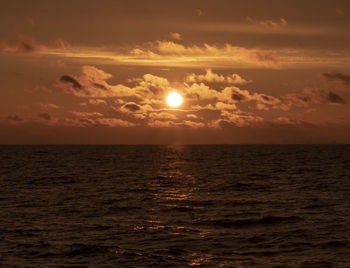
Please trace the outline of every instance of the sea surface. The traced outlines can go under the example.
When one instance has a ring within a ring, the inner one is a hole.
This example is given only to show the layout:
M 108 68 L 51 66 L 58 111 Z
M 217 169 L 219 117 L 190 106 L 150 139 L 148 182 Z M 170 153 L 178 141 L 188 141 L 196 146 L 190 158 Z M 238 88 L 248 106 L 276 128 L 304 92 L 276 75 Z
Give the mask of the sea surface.
M 318 267 L 350 267 L 350 145 L 193 145 L 175 146 L 151 145 L 55 146 L 37 145 L 19 146 L 0 146 L 0 267 Z

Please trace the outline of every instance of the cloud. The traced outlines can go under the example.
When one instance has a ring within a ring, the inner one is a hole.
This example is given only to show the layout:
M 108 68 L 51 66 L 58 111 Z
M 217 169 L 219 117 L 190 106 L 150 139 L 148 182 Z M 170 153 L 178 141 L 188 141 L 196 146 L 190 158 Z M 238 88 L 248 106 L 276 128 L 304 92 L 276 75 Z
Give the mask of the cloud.
M 80 117 L 101 117 L 104 115 L 98 112 L 81 112 L 73 111 L 72 113 L 77 116 Z
M 198 83 L 194 83 L 190 86 L 187 85 L 186 89 L 185 87 L 185 92 L 187 96 L 198 99 L 199 100 L 203 100 L 207 99 L 209 100 L 214 99 L 218 99 L 220 92 L 213 89 L 203 83 L 197 84 Z
M 68 119 L 67 119 L 65 123 L 69 125 L 83 127 L 96 126 L 117 127 L 132 127 L 137 126 L 132 122 L 128 121 L 117 118 L 108 117 L 104 117 L 104 115 L 100 113 L 96 112 L 72 112 L 77 118 L 72 120 Z
M 288 24 L 288 23 L 285 19 L 281 18 L 277 20 L 265 19 L 267 20 L 256 20 L 248 16 L 247 15 L 246 20 L 251 23 L 274 28 L 287 26 Z
M 280 103 L 281 101 L 277 98 L 273 96 L 271 96 L 264 94 L 254 93 L 252 97 L 255 100 L 259 103 L 265 104 L 268 105 L 276 105 Z
M 232 62 L 262 66 L 274 68 L 277 68 L 280 62 L 279 58 L 277 55 L 270 51 L 261 50 L 257 49 L 248 49 L 241 47 L 233 46 L 229 44 L 226 44 L 222 47 L 206 44 L 201 47 L 197 46 L 185 46 L 181 44 L 170 41 L 156 41 L 156 48 L 160 54 L 166 55 L 181 56 L 187 56 L 188 60 L 203 61 L 207 62 L 212 60 L 219 62 L 221 61 Z
M 222 115 L 223 118 L 220 118 L 216 120 L 211 121 L 208 125 L 211 127 L 216 128 L 226 128 L 234 126 L 241 127 L 251 126 L 253 124 L 260 123 L 264 121 L 263 117 L 258 116 L 228 112 L 229 111 L 224 111 L 223 110 Z
M 9 115 L 7 118 L 7 120 L 12 121 L 19 122 L 23 121 L 23 119 L 17 115 Z
M 350 84 L 350 75 L 345 75 L 339 72 L 333 71 L 331 72 L 326 72 L 321 74 L 323 78 L 324 78 L 329 81 L 337 81 L 342 82 L 346 84 Z
M 200 9 L 196 9 L 196 13 L 198 17 L 200 17 L 204 14 L 202 10 Z
M 148 124 L 148 126 L 155 128 L 172 128 L 183 127 L 198 128 L 202 128 L 206 126 L 204 123 L 200 122 L 195 122 L 190 120 L 186 120 L 182 122 L 167 121 L 153 120 L 155 121 L 150 121 Z
M 39 116 L 38 117 L 45 120 L 50 121 L 51 120 L 51 116 L 47 113 L 42 113 L 37 115 Z
M 115 118 L 100 118 L 95 121 L 95 123 L 96 125 L 112 127 L 132 127 L 137 126 L 133 123 L 128 121 Z
M 201 67 L 205 63 L 206 66 L 211 67 L 233 66 L 250 67 L 279 68 L 281 67 L 281 61 L 278 55 L 271 51 L 259 49 L 248 49 L 243 47 L 233 46 L 229 44 L 225 44 L 221 46 L 212 45 L 205 43 L 200 46 L 196 45 L 190 45 L 186 46 L 177 42 L 163 40 L 150 43 L 148 49 L 145 45 L 143 49 L 137 48 L 130 50 L 129 57 L 126 55 L 122 55 L 114 57 L 115 60 L 121 62 L 132 62 L 133 64 L 150 65 L 163 65 L 186 66 L 186 67 L 193 66 Z
M 256 93 L 252 93 L 247 90 L 241 89 L 237 87 L 233 86 L 227 87 L 221 90 L 213 89 L 203 83 L 198 84 L 194 83 L 190 86 L 185 83 L 186 86 L 185 91 L 187 97 L 193 100 L 202 101 L 209 101 L 210 103 L 203 105 L 198 104 L 190 106 L 192 109 L 199 110 L 210 110 L 214 111 L 216 110 L 220 111 L 225 110 L 236 110 L 238 109 L 237 105 L 247 102 L 255 102 L 257 110 L 270 110 L 270 108 L 284 110 L 288 110 L 289 108 L 285 109 L 285 104 L 281 102 L 281 100 L 275 97 L 266 94 Z
M 263 110 L 268 111 L 269 109 L 266 105 L 261 103 L 257 103 L 256 108 L 259 110 Z
M 155 119 L 171 119 L 176 120 L 177 118 L 174 114 L 166 113 L 167 112 L 163 112 L 155 113 L 157 112 L 153 112 L 149 114 L 149 117 Z
M 131 49 L 127 51 L 122 47 L 118 49 L 113 49 L 104 48 L 96 51 L 96 48 L 78 47 L 71 46 L 69 42 L 61 38 L 54 40 L 55 47 L 47 47 L 40 45 L 32 38 L 24 36 L 20 36 L 16 44 L 3 44 L 1 50 L 8 53 L 29 55 L 27 54 L 34 54 L 49 55 L 57 58 L 56 62 L 60 65 L 64 64 L 61 57 L 75 59 L 87 59 L 102 62 L 124 65 L 157 66 L 171 66 L 202 67 L 204 63 L 208 68 L 223 67 L 238 67 L 249 68 L 253 67 L 272 68 L 282 68 L 282 62 L 279 56 L 275 52 L 264 49 L 254 49 L 237 46 L 234 46 L 228 43 L 218 44 L 210 44 L 206 43 L 185 45 L 180 43 L 182 38 L 180 33 L 172 32 L 169 37 L 173 40 L 158 40 L 151 42 L 140 44 L 130 45 Z M 88 77 L 92 74 L 86 74 Z
M 340 104 L 344 104 L 346 103 L 344 99 L 340 96 L 332 92 L 329 92 L 327 98 L 327 102 L 330 103 Z
M 178 127 L 178 124 L 172 121 L 164 121 L 158 120 L 154 120 L 147 123 L 147 125 L 151 127 L 158 128 L 165 128 L 174 127 Z
M 58 109 L 61 107 L 58 105 L 49 103 L 47 104 L 41 104 L 41 107 L 45 109 Z
M 138 105 L 134 103 L 129 103 L 125 104 L 122 108 L 124 108 L 129 111 L 132 112 L 136 112 L 141 110 L 141 106 Z
M 180 33 L 170 33 L 170 37 L 175 40 L 182 40 L 182 38 Z
M 186 126 L 193 128 L 203 128 L 207 125 L 202 122 L 195 122 L 190 120 L 186 120 L 182 123 L 185 127 Z
M 257 114 L 262 111 L 267 111 L 271 109 L 278 109 L 282 111 L 290 109 L 293 97 L 301 101 L 305 98 L 309 101 L 311 95 L 316 93 L 306 91 L 294 96 L 289 96 L 282 99 L 266 94 L 253 92 L 230 85 L 234 80 L 243 79 L 237 74 L 224 75 L 220 73 L 215 73 L 209 69 L 203 74 L 193 73 L 184 77 L 184 81 L 169 82 L 166 78 L 150 74 L 146 74 L 139 78 L 132 78 L 127 80 L 127 85 L 122 83 L 115 85 L 106 82 L 112 75 L 92 66 L 83 66 L 81 75 L 63 75 L 58 82 L 62 84 L 65 91 L 79 97 L 86 98 L 85 109 L 89 109 L 88 104 L 103 104 L 109 109 L 107 114 L 121 120 L 125 119 L 134 125 L 143 126 L 147 125 L 155 127 L 178 127 L 182 126 L 191 127 L 217 127 L 227 124 L 243 126 L 259 123 L 264 119 Z M 185 99 L 183 106 L 175 111 L 167 109 L 165 101 L 166 93 L 177 90 Z M 103 114 L 95 112 L 72 112 L 85 124 L 100 124 L 97 119 L 106 118 Z M 322 102 L 337 104 L 343 103 L 341 97 L 334 93 L 323 96 Z M 240 109 L 247 108 L 251 111 L 255 108 L 255 114 L 247 114 Z M 212 82 L 211 86 L 206 85 L 207 82 Z M 243 103 L 253 103 L 249 105 Z
M 141 89 L 147 93 L 149 93 L 151 92 L 153 96 L 158 95 L 160 95 L 164 93 L 165 89 L 167 89 L 170 85 L 167 79 L 162 77 L 160 77 L 153 75 L 149 74 L 145 74 L 142 79 L 136 80 L 139 82 L 139 86 L 144 89 Z
M 79 76 L 67 75 L 63 75 L 58 81 L 57 86 L 62 88 L 67 93 L 71 93 L 78 97 L 89 98 L 121 98 L 132 97 L 144 100 L 157 99 L 164 97 L 165 91 L 169 88 L 170 84 L 166 78 L 156 76 L 149 74 L 145 74 L 142 78 L 132 79 L 129 82 L 137 83 L 132 87 L 126 86 L 122 84 L 113 85 L 108 83 L 106 80 L 110 79 L 112 75 L 105 72 L 104 71 L 92 66 L 83 66 L 82 69 L 83 75 Z
M 235 110 L 237 109 L 237 105 L 235 104 L 230 104 L 221 102 L 217 102 L 215 105 L 215 108 L 218 110 Z
M 279 117 L 275 119 L 274 122 L 276 122 L 280 124 L 292 125 L 296 124 L 300 124 L 301 122 L 297 120 L 293 120 L 287 117 Z
M 35 54 L 43 51 L 47 48 L 43 46 L 38 44 L 34 39 L 28 36 L 20 35 L 19 35 L 16 42 L 12 44 L 8 43 L 4 44 L 1 50 L 4 52 L 9 53 L 23 55 Z
M 343 16 L 344 14 L 344 10 L 341 8 L 336 8 L 335 10 L 338 15 Z
M 65 83 L 71 84 L 74 89 L 79 90 L 83 88 L 82 86 L 76 79 L 71 76 L 67 75 L 63 75 L 59 80 L 60 82 Z
M 97 104 L 102 104 L 106 105 L 107 103 L 105 100 L 101 99 L 90 99 L 89 102 L 90 104 L 99 105 Z
M 329 92 L 319 89 L 314 89 L 304 88 L 301 93 L 294 93 L 286 95 L 285 98 L 288 102 L 289 100 L 289 105 L 302 106 L 307 106 L 310 104 L 344 104 L 346 103 L 344 99 L 340 96 L 337 94 L 333 92 Z
M 186 117 L 192 119 L 198 119 L 198 116 L 194 114 L 187 114 Z
M 95 83 L 102 82 L 103 84 L 104 80 L 106 80 L 113 77 L 114 76 L 101 70 L 93 66 L 84 65 L 83 67 L 82 65 L 82 72 L 93 81 L 97 82 Z
M 193 73 L 187 76 L 186 78 L 186 82 L 193 83 L 204 82 L 217 83 L 238 84 L 245 84 L 249 82 L 251 82 L 242 78 L 240 75 L 236 74 L 232 74 L 228 76 L 221 75 L 214 73 L 211 69 L 207 69 L 205 75 L 200 74 L 198 75 Z
M 104 80 L 111 78 L 112 75 L 105 72 L 92 66 L 83 66 L 82 69 L 83 75 L 77 77 L 70 75 L 65 75 L 61 76 L 58 82 L 57 86 L 62 87 L 67 93 L 71 93 L 78 97 L 93 98 L 107 98 L 114 97 L 131 96 L 136 95 L 134 91 L 128 87 L 121 85 L 110 85 Z
M 71 48 L 71 46 L 69 42 L 61 38 L 59 38 L 55 40 L 55 42 L 56 46 L 60 48 L 60 49 L 67 50 Z
M 134 102 L 130 102 L 126 103 L 119 109 L 121 112 L 139 119 L 145 119 L 147 116 L 148 112 L 153 111 L 153 109 L 151 105 L 147 104 L 141 105 L 142 104 L 137 104 Z

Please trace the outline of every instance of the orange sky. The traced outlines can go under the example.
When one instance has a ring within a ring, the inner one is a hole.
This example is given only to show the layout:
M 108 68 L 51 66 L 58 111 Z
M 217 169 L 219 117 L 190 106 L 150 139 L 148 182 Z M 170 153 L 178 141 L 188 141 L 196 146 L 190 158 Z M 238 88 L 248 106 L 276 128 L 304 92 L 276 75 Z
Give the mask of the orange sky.
M 350 143 L 350 26 L 350 4 L 345 1 L 301 1 L 116 1 L 10 1 L 4 0 L 0 12 L 0 143 L 232 143 Z M 165 101 L 168 92 L 180 92 L 185 102 L 178 108 L 170 108 Z

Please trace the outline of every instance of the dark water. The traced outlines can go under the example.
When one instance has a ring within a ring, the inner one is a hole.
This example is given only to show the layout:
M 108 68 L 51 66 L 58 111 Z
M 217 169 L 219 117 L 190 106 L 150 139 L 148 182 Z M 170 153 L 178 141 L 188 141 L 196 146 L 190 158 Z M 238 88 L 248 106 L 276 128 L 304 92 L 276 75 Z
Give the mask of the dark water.
M 270 145 L 192 146 L 0 146 L 0 267 L 257 267 L 350 267 L 350 146 L 342 145 Z

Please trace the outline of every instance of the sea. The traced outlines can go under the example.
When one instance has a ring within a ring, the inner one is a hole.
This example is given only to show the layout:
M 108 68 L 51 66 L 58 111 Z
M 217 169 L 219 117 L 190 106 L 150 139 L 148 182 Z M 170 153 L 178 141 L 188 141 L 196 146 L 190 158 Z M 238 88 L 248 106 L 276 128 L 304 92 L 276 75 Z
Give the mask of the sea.
M 0 147 L 0 267 L 316 267 L 350 267 L 350 145 L 12 145 Z

